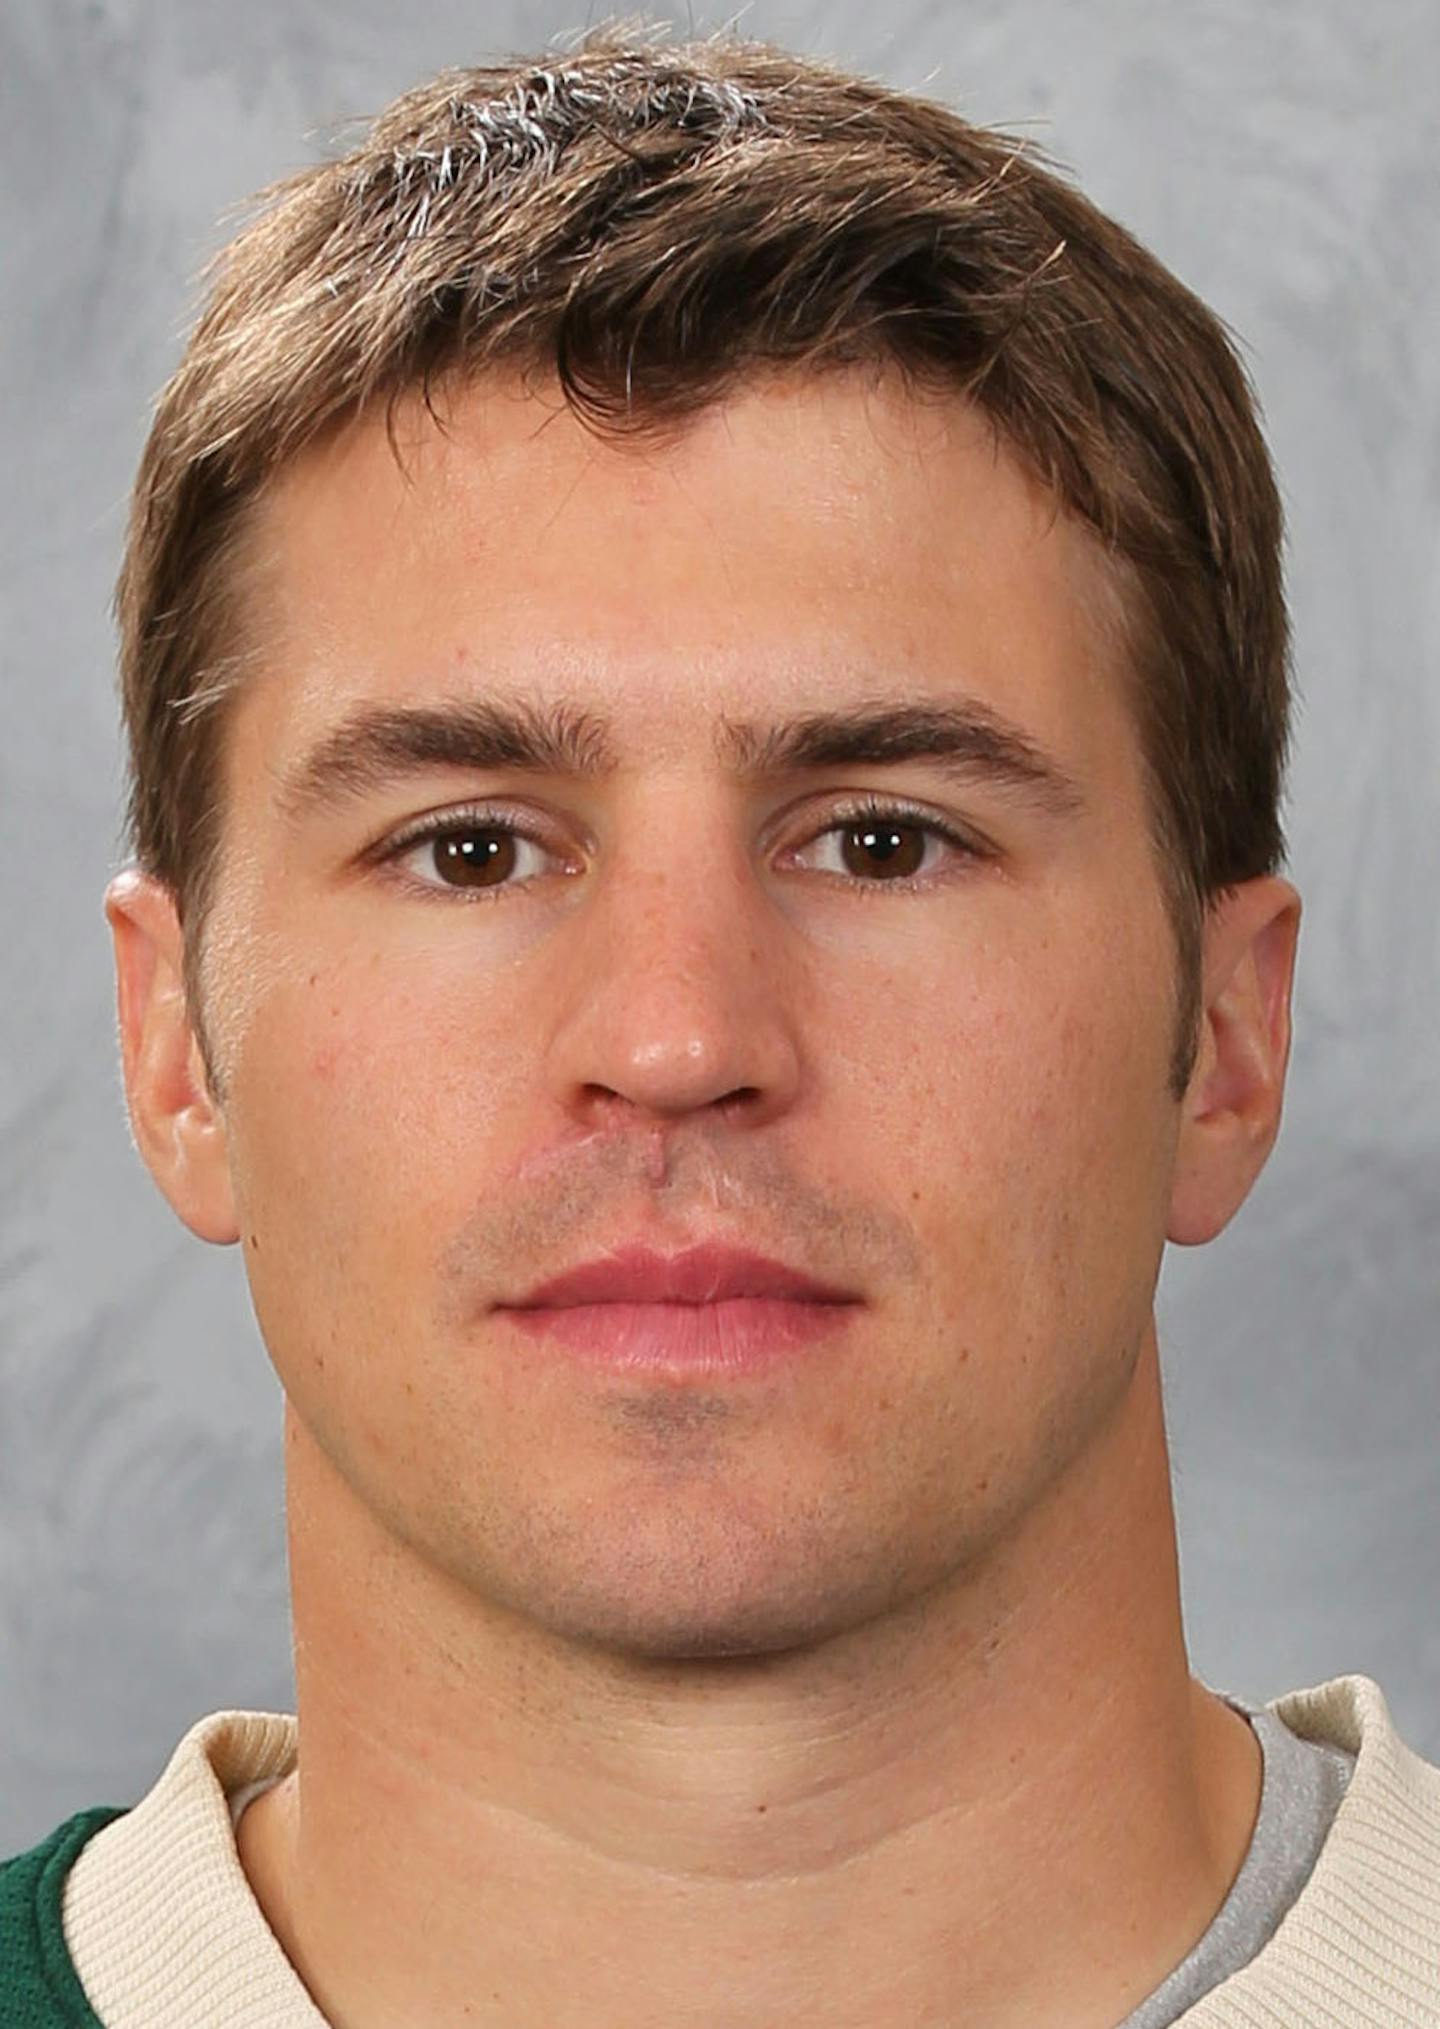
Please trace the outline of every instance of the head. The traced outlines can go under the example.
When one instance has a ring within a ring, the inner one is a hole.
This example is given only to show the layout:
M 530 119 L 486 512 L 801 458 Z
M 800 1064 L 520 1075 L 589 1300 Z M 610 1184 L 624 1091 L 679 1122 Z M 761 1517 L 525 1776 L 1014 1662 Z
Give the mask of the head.
M 292 1404 L 344 1475 L 397 1531 L 496 1597 L 549 1597 L 572 1629 L 660 1642 L 658 1525 L 645 1513 L 617 1552 L 627 1602 L 577 1556 L 584 1517 L 623 1480 L 669 1475 L 669 1522 L 711 1570 L 720 1541 L 782 1542 L 769 1487 L 809 1526 L 848 1492 L 868 1549 L 832 1541 L 861 1598 L 974 1549 L 1067 1464 L 1121 1394 L 1145 1334 L 1164 1238 L 1206 1239 L 1242 1201 L 1276 1128 L 1296 905 L 1275 875 L 1287 717 L 1278 499 L 1243 372 L 1214 316 L 1027 149 L 935 106 L 753 43 L 652 45 L 602 30 L 567 59 L 448 74 L 391 105 L 353 153 L 280 185 L 228 250 L 144 452 L 119 597 L 137 875 L 115 893 L 128 1083 L 141 1146 L 182 1217 L 211 1239 L 244 1238 L 257 1311 Z M 650 1222 L 679 1241 L 713 1233 L 783 1255 L 862 1298 L 842 1386 L 794 1459 L 798 1422 L 716 1398 L 583 1393 L 518 1366 L 497 1303 Z M 408 823 L 469 800 L 497 891 L 448 886 Z M 693 1646 L 781 1639 L 747 1579 Z M 882 866 L 855 836 L 856 793 L 903 818 Z

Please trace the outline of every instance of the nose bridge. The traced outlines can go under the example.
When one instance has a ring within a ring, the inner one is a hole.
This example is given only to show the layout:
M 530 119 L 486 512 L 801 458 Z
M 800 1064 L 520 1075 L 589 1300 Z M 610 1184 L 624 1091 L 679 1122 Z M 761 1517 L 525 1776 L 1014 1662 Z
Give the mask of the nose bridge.
M 733 827 L 699 795 L 680 792 L 665 799 L 601 869 L 568 956 L 562 1007 L 552 1044 L 555 1073 L 570 1103 L 612 1094 L 645 1112 L 670 1116 L 743 1095 L 754 1112 L 786 1103 L 797 1079 L 799 1057 L 780 926 L 748 857 L 736 842 Z

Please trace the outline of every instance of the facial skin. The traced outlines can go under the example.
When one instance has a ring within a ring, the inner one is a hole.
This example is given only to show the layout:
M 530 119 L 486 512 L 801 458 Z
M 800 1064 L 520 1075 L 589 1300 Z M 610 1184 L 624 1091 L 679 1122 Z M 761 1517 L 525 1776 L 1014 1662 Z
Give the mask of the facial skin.
M 1182 1635 L 1152 1304 L 1164 1242 L 1209 1239 L 1243 1202 L 1279 1126 L 1299 897 L 1278 878 L 1246 883 L 1210 913 L 1201 1053 L 1183 1105 L 1168 1096 L 1175 952 L 1151 850 L 1104 561 L 962 403 L 919 404 L 888 377 L 756 380 L 663 448 L 600 444 L 547 391 L 500 380 L 454 394 L 443 434 L 410 403 L 400 411 L 403 473 L 376 417 L 282 474 L 256 529 L 265 599 L 261 660 L 226 729 L 225 848 L 204 978 L 223 1098 L 209 1091 L 180 988 L 182 946 L 168 895 L 135 873 L 111 887 L 127 1085 L 138 1144 L 178 1214 L 206 1239 L 241 1242 L 261 1331 L 283 1384 L 302 1766 L 241 1819 L 241 1858 L 270 1924 L 336 2029 L 467 2022 L 539 2029 L 766 2029 L 779 2020 L 1109 2029 L 1183 1957 L 1225 1896 L 1254 1824 L 1260 1759 L 1248 1727 L 1189 1677 Z M 771 1255 L 863 1298 L 843 1331 L 761 1376 L 649 1379 L 592 1370 L 494 1312 L 550 1275 L 635 1240 L 667 1253 L 712 1238 Z M 602 777 L 432 764 L 290 817 L 284 798 L 307 757 L 355 711 L 480 702 L 582 712 L 605 725 L 616 765 Z M 951 706 L 968 698 L 1015 725 L 1079 787 L 1073 811 L 926 757 L 737 777 L 717 735 L 862 706 Z M 379 865 L 367 853 L 422 816 L 500 820 L 535 836 L 493 891 L 448 889 L 426 845 Z M 978 856 L 933 838 L 909 880 L 843 844 L 857 795 L 960 831 Z

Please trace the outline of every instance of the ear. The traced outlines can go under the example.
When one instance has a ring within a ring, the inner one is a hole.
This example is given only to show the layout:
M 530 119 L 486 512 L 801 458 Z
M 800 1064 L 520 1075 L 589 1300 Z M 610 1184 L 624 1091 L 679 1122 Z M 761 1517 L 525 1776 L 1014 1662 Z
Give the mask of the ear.
M 183 936 L 172 894 L 163 883 L 132 868 L 112 879 L 104 902 L 114 941 L 119 1027 L 126 1097 L 136 1145 L 161 1191 L 184 1223 L 201 1238 L 224 1245 L 238 1241 L 224 1116 L 208 1085 L 202 1054 L 190 1021 L 183 976 Z
M 1239 1209 L 1268 1157 L 1279 1129 L 1291 1037 L 1291 996 L 1301 908 L 1300 895 L 1289 882 L 1268 875 L 1240 884 L 1217 898 L 1208 911 L 1204 933 L 1203 1000 L 1198 1057 L 1183 1100 L 1167 1237 L 1180 1245 L 1200 1244 L 1215 1237 Z

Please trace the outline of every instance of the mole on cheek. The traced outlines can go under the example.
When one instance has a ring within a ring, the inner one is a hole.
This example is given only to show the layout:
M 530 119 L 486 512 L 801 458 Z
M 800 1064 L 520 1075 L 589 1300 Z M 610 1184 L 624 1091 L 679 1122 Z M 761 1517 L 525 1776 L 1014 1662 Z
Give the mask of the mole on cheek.
M 312 1074 L 317 1082 L 328 1083 L 334 1080 L 339 1051 L 335 1045 L 327 1044 L 315 1051 L 311 1059 Z
M 335 1032 L 341 1016 L 341 1008 L 337 1003 L 328 1008 L 328 1024 L 322 1032 L 330 1039 L 318 1043 L 310 1055 L 309 1060 L 312 1076 L 318 1082 L 329 1083 L 334 1081 L 343 1051 L 342 1042 L 335 1039 Z

